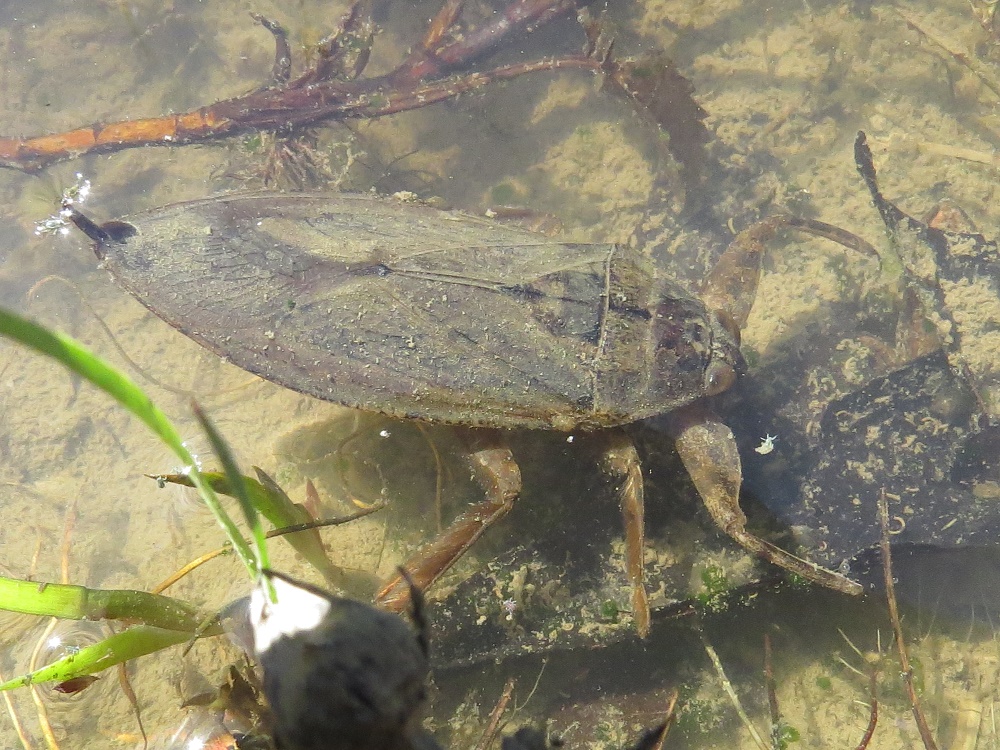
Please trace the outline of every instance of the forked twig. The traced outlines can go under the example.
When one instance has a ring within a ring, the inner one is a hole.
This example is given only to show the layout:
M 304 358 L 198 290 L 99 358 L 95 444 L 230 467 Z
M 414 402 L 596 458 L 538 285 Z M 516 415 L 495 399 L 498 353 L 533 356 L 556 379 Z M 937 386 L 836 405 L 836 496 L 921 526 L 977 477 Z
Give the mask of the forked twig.
M 838 656 L 837 660 L 848 669 L 858 675 L 868 678 L 870 699 L 869 704 L 869 721 L 864 734 L 856 750 L 866 750 L 877 726 L 878 714 L 877 683 L 879 672 L 879 666 L 882 662 L 882 653 L 880 632 L 876 630 L 877 642 L 877 657 L 871 657 L 862 652 L 852 641 L 842 629 L 837 628 L 839 633 L 847 644 L 868 668 L 867 674 L 855 667 L 843 658 Z
M 310 85 L 323 80 L 328 80 L 339 72 L 346 77 L 352 79 L 360 75 L 367 63 L 373 32 L 371 16 L 373 0 L 354 0 L 335 30 L 320 41 L 317 47 L 318 60 L 315 66 L 298 79 L 298 85 Z M 366 40 L 352 70 L 343 70 L 346 57 L 359 46 L 358 40 L 362 36 Z
M 918 698 L 913 682 L 913 671 L 909 660 L 898 610 L 891 564 L 891 557 L 888 506 L 884 490 L 880 494 L 878 502 L 878 513 L 881 532 L 880 544 L 887 604 L 900 659 L 901 673 L 921 739 L 926 750 L 937 750 L 937 746 Z
M 367 61 L 367 51 L 360 54 L 353 70 L 338 78 L 336 69 L 359 35 L 370 36 L 369 1 L 355 2 L 335 33 L 323 41 L 316 64 L 293 80 L 286 80 L 291 65 L 285 61 L 287 45 L 281 27 L 258 16 L 257 20 L 273 34 L 276 46 L 274 72 L 278 84 L 181 114 L 104 124 L 98 123 L 57 134 L 25 137 L 0 137 L 0 166 L 32 172 L 56 162 L 90 153 L 107 153 L 141 146 L 199 142 L 254 131 L 279 131 L 286 134 L 332 120 L 381 117 L 451 99 L 489 84 L 540 71 L 574 68 L 600 72 L 607 66 L 604 61 L 580 55 L 518 63 L 481 72 L 448 75 L 495 50 L 512 33 L 536 27 L 575 8 L 575 0 L 514 0 L 489 23 L 451 39 L 447 34 L 462 4 L 448 1 L 426 33 L 423 43 L 399 66 L 387 74 L 364 79 L 351 77 L 361 72 Z

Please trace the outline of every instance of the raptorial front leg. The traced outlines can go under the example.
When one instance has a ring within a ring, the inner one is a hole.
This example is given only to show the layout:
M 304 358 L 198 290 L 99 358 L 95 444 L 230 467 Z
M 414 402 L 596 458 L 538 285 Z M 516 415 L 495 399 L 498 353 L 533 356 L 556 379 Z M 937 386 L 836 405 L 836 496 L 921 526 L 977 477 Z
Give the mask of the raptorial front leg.
M 714 266 L 705 281 L 700 296 L 705 305 L 716 313 L 722 322 L 739 341 L 737 332 L 745 327 L 755 300 L 768 240 L 772 239 L 779 229 L 792 229 L 813 236 L 825 238 L 875 259 L 880 256 L 872 245 L 856 235 L 833 225 L 815 220 L 788 215 L 773 215 L 740 231 Z
M 509 448 L 495 431 L 484 430 L 466 432 L 470 453 L 469 458 L 476 477 L 486 494 L 486 499 L 472 506 L 455 520 L 437 538 L 420 548 L 403 566 L 419 589 L 425 590 L 456 562 L 486 530 L 507 514 L 520 494 L 522 485 L 520 470 Z M 377 605 L 390 611 L 401 612 L 408 606 L 410 597 L 410 584 L 397 574 L 380 590 L 375 599 Z
M 650 612 L 644 582 L 644 489 L 640 460 L 633 441 L 624 432 L 616 430 L 607 432 L 607 443 L 601 461 L 603 470 L 619 482 L 618 491 L 625 532 L 625 550 L 626 570 L 632 589 L 632 606 L 633 616 L 638 634 L 644 638 L 648 635 L 650 627 Z
M 739 497 L 742 475 L 740 458 L 733 433 L 706 406 L 696 403 L 679 410 L 671 415 L 670 428 L 676 443 L 676 448 L 706 507 L 716 524 L 747 551 L 807 580 L 834 590 L 854 595 L 862 593 L 861 585 L 839 574 L 796 556 L 750 533 L 746 528 L 746 517 L 739 505 Z

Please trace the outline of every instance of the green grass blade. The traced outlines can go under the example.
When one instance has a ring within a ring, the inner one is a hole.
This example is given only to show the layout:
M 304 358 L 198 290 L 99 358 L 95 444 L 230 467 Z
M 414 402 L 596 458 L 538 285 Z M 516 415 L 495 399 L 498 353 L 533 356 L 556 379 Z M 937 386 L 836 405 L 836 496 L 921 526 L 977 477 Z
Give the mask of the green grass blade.
M 125 661 L 149 654 L 191 639 L 190 633 L 145 626 L 137 626 L 106 638 L 98 643 L 83 648 L 33 672 L 0 684 L 0 691 L 51 681 L 61 682 L 97 672 Z
M 200 476 L 194 459 L 183 443 L 178 433 L 168 418 L 130 378 L 95 355 L 70 337 L 52 331 L 0 308 L 0 333 L 56 360 L 110 395 L 147 425 L 182 461 L 205 502 L 223 529 L 252 578 L 256 579 L 258 566 L 254 555 L 233 522 L 223 508 L 209 485 Z
M 228 481 L 244 515 L 248 527 L 251 531 L 256 548 L 257 574 L 270 567 L 265 534 L 257 510 L 251 500 L 242 474 L 226 442 L 207 415 L 196 402 L 191 405 L 196 418 L 207 437 L 215 454 L 222 464 Z
M 0 577 L 0 610 L 78 620 L 122 619 L 173 631 L 192 633 L 204 618 L 204 614 L 185 602 L 165 596 L 136 590 L 92 589 L 81 586 L 39 582 Z

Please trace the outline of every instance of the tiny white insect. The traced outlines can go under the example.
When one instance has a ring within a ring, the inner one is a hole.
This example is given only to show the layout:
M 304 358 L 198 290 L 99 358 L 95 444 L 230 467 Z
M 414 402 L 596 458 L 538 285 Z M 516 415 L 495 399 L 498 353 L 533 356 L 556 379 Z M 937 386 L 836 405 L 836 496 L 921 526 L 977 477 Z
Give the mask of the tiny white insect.
M 761 455 L 766 455 L 770 453 L 774 450 L 774 443 L 778 436 L 768 434 L 761 440 L 761 444 L 754 449 L 755 452 Z
M 513 616 L 517 608 L 517 604 L 515 600 L 511 598 L 509 598 L 502 601 L 501 604 L 502 609 L 506 612 L 506 620 L 511 621 L 513 620 Z

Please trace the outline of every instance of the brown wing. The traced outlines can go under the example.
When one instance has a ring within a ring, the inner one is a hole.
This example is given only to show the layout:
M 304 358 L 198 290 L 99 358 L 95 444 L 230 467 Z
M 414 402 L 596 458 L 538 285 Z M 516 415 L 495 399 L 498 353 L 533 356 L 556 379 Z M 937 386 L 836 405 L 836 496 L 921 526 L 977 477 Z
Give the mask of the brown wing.
M 444 422 L 505 427 L 602 426 L 646 416 L 601 389 L 604 381 L 618 388 L 620 378 L 646 381 L 637 359 L 650 356 L 657 345 L 647 334 L 635 334 L 656 309 L 651 276 L 633 256 L 612 245 L 569 244 L 459 214 L 362 196 L 250 194 L 216 198 L 171 206 L 128 219 L 138 232 L 123 244 L 103 247 L 106 266 L 123 285 L 156 314 L 202 344 L 253 373 L 303 393 L 365 409 Z M 644 405 L 641 412 L 665 411 L 663 404 Z M 628 292 L 614 291 L 627 281 Z

